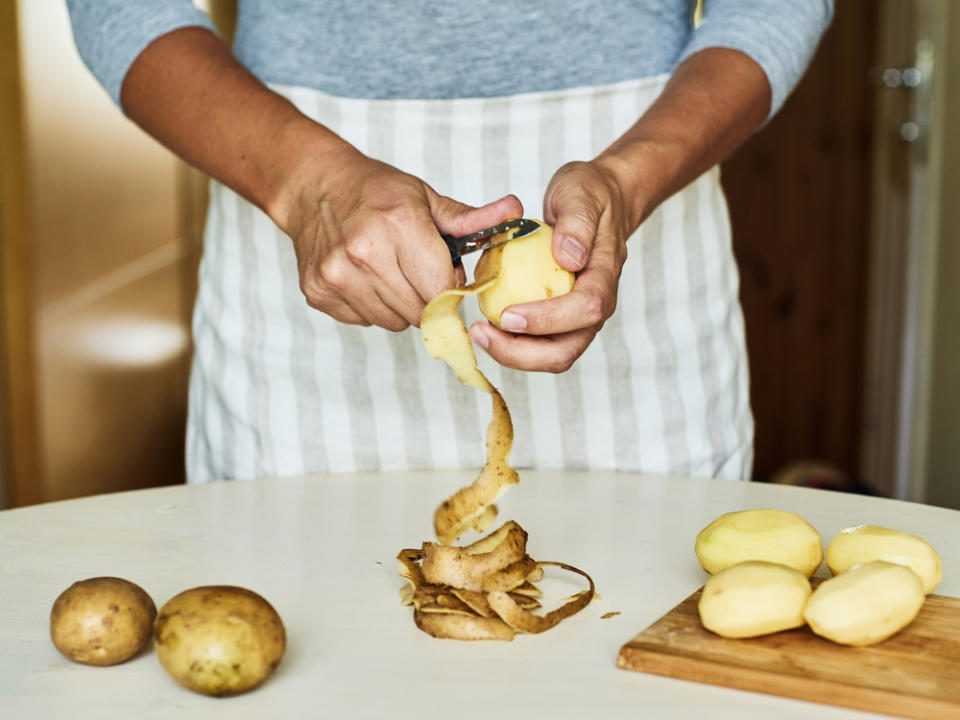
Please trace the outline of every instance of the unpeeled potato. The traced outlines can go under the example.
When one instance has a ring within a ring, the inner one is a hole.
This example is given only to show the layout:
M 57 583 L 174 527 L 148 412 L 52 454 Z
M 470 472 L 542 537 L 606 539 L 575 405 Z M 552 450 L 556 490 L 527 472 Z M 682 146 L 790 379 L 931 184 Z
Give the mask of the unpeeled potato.
M 150 638 L 156 611 L 155 603 L 141 587 L 125 579 L 113 577 L 95 577 L 76 582 L 58 596 L 52 608 L 50 618 L 50 630 L 53 643 L 61 653 L 71 660 L 86 664 L 102 666 L 121 663 L 131 658 L 141 650 Z
M 275 670 L 284 654 L 286 643 L 285 629 L 279 616 L 272 606 L 258 594 L 244 588 L 229 586 L 209 586 L 190 589 L 175 596 L 162 607 L 156 621 L 154 632 L 154 643 L 158 658 L 165 669 L 183 686 L 198 693 L 219 696 L 239 694 L 257 686 Z
M 526 236 L 486 250 L 478 261 L 475 273 L 475 285 L 496 277 L 496 282 L 477 293 L 481 312 L 495 326 L 500 327 L 500 320 L 503 310 L 512 305 L 548 299 L 568 293 L 573 287 L 575 275 L 558 264 L 553 256 L 552 249 L 553 228 L 543 223 L 538 230 Z
M 795 569 L 810 578 L 823 559 L 822 545 L 819 533 L 801 517 L 788 511 L 769 509 L 756 509 L 733 512 L 722 515 L 708 525 L 698 534 L 695 544 L 695 552 L 704 570 L 712 574 L 741 562 L 755 560 L 779 563 Z

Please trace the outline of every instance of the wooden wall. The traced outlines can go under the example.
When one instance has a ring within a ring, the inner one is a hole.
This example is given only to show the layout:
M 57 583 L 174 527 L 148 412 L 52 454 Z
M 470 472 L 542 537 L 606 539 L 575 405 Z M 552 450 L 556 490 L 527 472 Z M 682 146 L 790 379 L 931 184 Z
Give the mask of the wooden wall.
M 196 194 L 180 162 L 127 120 L 85 68 L 76 52 L 64 3 L 20 0 L 2 5 L 19 13 L 3 31 L 20 39 L 19 53 L 1 41 L 4 78 L 8 70 L 7 51 L 15 53 L 21 83 L 18 92 L 4 84 L 0 107 L 20 104 L 22 124 L 11 134 L 23 170 L 16 184 L 19 195 L 3 205 L 23 217 L 16 234 L 4 239 L 5 270 L 17 284 L 3 283 L 5 306 L 16 288 L 18 330 L 1 345 L 10 358 L 29 357 L 11 370 L 2 405 L 10 414 L 6 446 L 25 459 L 23 448 L 34 448 L 31 462 L 9 463 L 7 504 L 11 506 L 184 481 L 184 433 L 190 348 L 189 323 L 197 255 L 195 212 L 182 196 Z
M 745 311 L 756 429 L 755 479 L 768 480 L 787 464 L 800 460 L 825 461 L 855 477 L 858 473 L 869 230 L 870 158 L 874 84 L 871 78 L 878 8 L 871 0 L 845 0 L 837 4 L 835 18 L 807 74 L 779 115 L 724 165 L 723 180 L 730 203 L 736 253 L 741 271 L 741 299 Z

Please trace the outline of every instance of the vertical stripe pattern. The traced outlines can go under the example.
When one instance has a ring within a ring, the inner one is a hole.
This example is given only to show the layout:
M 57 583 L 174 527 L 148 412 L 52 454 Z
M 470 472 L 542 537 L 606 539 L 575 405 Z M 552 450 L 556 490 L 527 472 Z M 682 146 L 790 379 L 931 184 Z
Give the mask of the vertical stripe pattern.
M 194 325 L 195 350 L 188 423 L 188 476 L 192 482 L 256 476 L 408 469 L 478 468 L 483 463 L 485 426 L 490 414 L 488 398 L 460 384 L 444 365 L 428 356 L 415 327 L 400 333 L 340 324 L 307 306 L 300 292 L 292 243 L 263 214 L 217 183 L 213 183 Z M 514 463 L 518 467 L 607 469 L 744 478 L 751 472 L 753 423 L 749 408 L 743 322 L 737 298 L 738 280 L 718 170 L 714 169 L 662 204 L 629 241 L 614 314 L 570 371 L 557 375 L 503 369 L 478 348 L 479 366 L 503 392 L 515 421 Z M 555 171 L 566 162 L 591 159 L 631 126 L 660 93 L 664 77 L 597 87 L 487 99 L 374 101 L 336 98 L 305 88 L 276 88 L 305 112 L 369 155 L 424 179 L 440 193 L 474 206 L 513 193 L 522 200 L 527 217 L 542 217 L 542 197 Z M 473 300 L 467 297 L 461 311 L 467 324 L 481 318 Z

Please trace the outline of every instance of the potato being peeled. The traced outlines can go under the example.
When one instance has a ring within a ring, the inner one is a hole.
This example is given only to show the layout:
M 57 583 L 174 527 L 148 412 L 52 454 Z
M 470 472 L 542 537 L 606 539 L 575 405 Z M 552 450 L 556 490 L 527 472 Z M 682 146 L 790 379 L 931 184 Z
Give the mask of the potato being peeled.
M 76 582 L 58 596 L 51 610 L 50 627 L 52 641 L 60 652 L 73 661 L 93 665 L 103 666 L 121 663 L 131 658 L 141 650 L 150 638 L 156 611 L 155 603 L 144 590 L 134 583 L 116 577 L 97 577 Z
M 576 275 L 557 264 L 552 253 L 553 228 L 541 222 L 540 229 L 522 238 L 513 240 L 485 251 L 478 262 L 475 273 L 475 285 L 497 277 L 497 281 L 477 294 L 481 312 L 495 326 L 500 327 L 500 318 L 504 309 L 512 305 L 547 299 L 569 293 L 573 286 Z
M 861 525 L 841 530 L 828 545 L 826 553 L 826 563 L 831 572 L 836 575 L 859 563 L 881 560 L 908 567 L 916 573 L 921 580 L 925 594 L 931 593 L 942 580 L 942 562 L 940 556 L 928 542 L 914 535 L 878 526 Z
M 823 559 L 822 545 L 819 533 L 802 518 L 788 511 L 769 509 L 756 509 L 728 513 L 721 516 L 704 528 L 696 537 L 695 552 L 704 570 L 713 574 L 737 563 L 754 560 L 783 564 L 793 568 L 810 578 Z
M 154 642 L 158 658 L 165 669 L 183 686 L 198 693 L 217 696 L 235 695 L 256 687 L 276 669 L 285 651 L 286 637 L 283 623 L 274 608 L 261 596 L 244 588 L 229 586 L 210 586 L 190 589 L 175 596 L 161 608 L 154 629 Z

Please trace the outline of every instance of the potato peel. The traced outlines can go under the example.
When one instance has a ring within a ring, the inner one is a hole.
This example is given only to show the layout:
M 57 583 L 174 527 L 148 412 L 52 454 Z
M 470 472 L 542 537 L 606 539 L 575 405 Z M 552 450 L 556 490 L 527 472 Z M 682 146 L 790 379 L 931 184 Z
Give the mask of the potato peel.
M 539 566 L 556 566 L 585 577 L 589 583 L 589 589 L 577 593 L 561 606 L 543 616 L 535 615 L 520 607 L 515 599 L 507 592 L 490 592 L 487 596 L 487 601 L 494 612 L 516 631 L 534 634 L 550 629 L 564 619 L 576 613 L 590 603 L 595 591 L 593 580 L 588 574 L 572 566 L 557 562 L 540 562 Z
M 492 617 L 468 616 L 433 613 L 423 613 L 415 610 L 414 619 L 417 627 L 434 637 L 441 638 L 465 640 L 496 640 L 509 641 L 513 639 L 515 633 L 511 627 L 498 618 Z
M 478 547 L 470 546 L 461 548 L 427 542 L 423 544 L 423 562 L 421 570 L 424 580 L 429 583 L 446 585 L 480 591 L 483 579 L 522 560 L 526 553 L 527 533 L 514 522 L 510 521 L 488 537 L 495 539 L 492 548 L 485 550 L 491 543 L 486 542 Z
M 477 526 L 480 533 L 491 524 L 496 514 L 495 503 L 508 487 L 519 482 L 518 474 L 507 462 L 513 443 L 513 427 L 509 411 L 501 395 L 479 370 L 468 331 L 457 312 L 463 296 L 480 292 L 496 283 L 497 276 L 460 288 L 454 288 L 441 293 L 428 303 L 421 316 L 421 328 L 424 344 L 431 355 L 447 362 L 454 371 L 459 381 L 490 394 L 492 401 L 492 417 L 487 429 L 486 442 L 487 460 L 480 473 L 471 485 L 461 489 L 441 504 L 435 512 L 434 527 L 437 538 L 442 544 L 451 544 L 472 527 Z
M 493 413 L 487 432 L 486 444 L 487 460 L 479 475 L 471 485 L 460 489 L 438 507 L 434 516 L 434 530 L 439 541 L 444 544 L 451 544 L 483 517 L 509 487 L 519 482 L 518 473 L 507 461 L 513 442 L 513 427 L 508 409 L 500 393 L 487 382 L 492 399 Z
M 488 305 L 508 302 L 516 291 L 524 297 L 516 302 L 541 299 L 570 291 L 574 276 L 551 260 L 552 229 L 541 223 L 541 230 L 524 239 L 519 263 L 527 275 L 504 274 L 509 265 L 503 246 L 485 252 L 478 263 L 474 284 L 442 292 L 429 302 L 420 317 L 424 344 L 432 357 L 444 360 L 454 371 L 459 381 L 491 395 L 492 415 L 486 434 L 486 462 L 472 484 L 457 491 L 437 508 L 434 514 L 434 530 L 439 543 L 423 542 L 421 549 L 402 549 L 397 557 L 399 572 L 408 582 L 400 591 L 403 605 L 413 605 L 415 623 L 420 630 L 438 638 L 466 640 L 512 640 L 516 632 L 541 633 L 582 609 L 596 597 L 593 580 L 584 572 L 561 562 L 538 563 L 526 553 L 527 533 L 512 520 L 472 544 L 456 547 L 452 544 L 471 528 L 479 533 L 487 532 L 499 512 L 495 503 L 520 478 L 508 461 L 513 441 L 513 424 L 505 400 L 479 369 L 468 331 L 457 312 L 464 295 L 477 294 L 483 308 L 486 291 Z M 534 583 L 543 578 L 543 566 L 555 566 L 584 576 L 590 588 L 577 593 L 543 616 L 532 613 L 541 607 L 541 592 Z M 552 276 L 541 286 L 539 267 Z M 516 288 L 506 286 L 508 276 Z
M 424 542 L 424 552 L 411 549 L 402 550 L 397 557 L 401 574 L 410 584 L 400 591 L 407 604 L 414 605 L 416 625 L 422 630 L 438 638 L 469 640 L 488 639 L 511 640 L 516 632 L 535 634 L 549 629 L 589 604 L 596 595 L 593 581 L 588 574 L 567 564 L 556 562 L 537 562 L 528 555 L 501 567 L 506 554 L 497 551 L 511 545 L 511 539 L 522 538 L 523 544 L 513 546 L 525 551 L 526 532 L 511 520 L 496 531 L 472 545 L 459 548 Z M 544 566 L 556 566 L 587 578 L 590 587 L 573 595 L 560 606 L 543 616 L 532 613 L 542 606 L 537 598 L 543 593 L 527 578 L 541 572 Z M 426 573 L 417 563 L 426 563 L 431 552 L 439 552 L 442 561 L 434 561 L 443 581 L 431 582 L 432 573 Z

